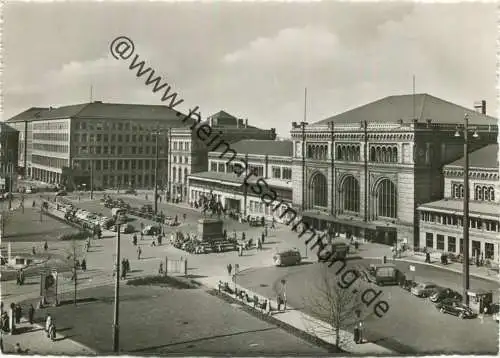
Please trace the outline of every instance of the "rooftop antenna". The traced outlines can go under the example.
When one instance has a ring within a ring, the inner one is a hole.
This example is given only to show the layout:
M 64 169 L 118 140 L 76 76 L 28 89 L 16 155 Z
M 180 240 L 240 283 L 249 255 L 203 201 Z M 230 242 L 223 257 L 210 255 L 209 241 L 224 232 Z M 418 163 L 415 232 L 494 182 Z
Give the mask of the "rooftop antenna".
M 91 83 L 90 88 L 90 103 L 92 103 L 93 99 L 93 86 Z
M 413 119 L 416 119 L 416 115 L 415 98 L 415 75 L 413 75 L 413 96 L 412 94 L 413 102 Z

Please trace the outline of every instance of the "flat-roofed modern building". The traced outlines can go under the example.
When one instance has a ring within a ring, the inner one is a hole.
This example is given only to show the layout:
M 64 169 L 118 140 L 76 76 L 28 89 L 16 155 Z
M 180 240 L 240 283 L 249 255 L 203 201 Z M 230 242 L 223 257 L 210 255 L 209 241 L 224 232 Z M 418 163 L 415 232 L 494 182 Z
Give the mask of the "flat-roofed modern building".
M 92 176 L 94 188 L 121 188 L 134 187 L 143 188 L 154 187 L 154 177 L 156 142 L 155 136 L 158 129 L 163 134 L 167 128 L 184 126 L 179 120 L 180 113 L 166 106 L 106 103 L 96 102 L 52 108 L 31 108 L 9 119 L 8 123 L 21 133 L 19 145 L 19 164 L 23 169 L 26 176 L 46 182 L 64 184 L 70 186 L 89 186 Z M 167 172 L 167 143 L 166 136 L 159 138 L 159 168 L 158 185 L 165 184 Z
M 201 198 L 212 196 L 226 209 L 244 216 L 263 217 L 270 221 L 274 216 L 277 221 L 282 221 L 287 217 L 280 217 L 292 203 L 292 172 L 291 168 L 293 147 L 293 143 L 288 140 L 281 141 L 269 140 L 242 140 L 231 145 L 230 149 L 234 151 L 234 156 L 225 151 L 228 148 L 223 148 L 210 152 L 208 157 L 209 165 L 208 171 L 193 174 L 189 176 L 189 199 L 191 203 L 199 202 Z M 272 200 L 272 205 L 267 205 L 263 202 L 261 194 L 265 193 L 270 189 L 276 191 L 276 200 Z M 241 175 L 236 174 L 242 171 Z M 251 170 L 254 174 L 250 175 Z
M 470 151 L 475 150 L 497 142 L 498 128 L 496 118 L 486 115 L 484 105 L 481 113 L 426 94 L 389 96 L 306 126 L 296 124 L 291 132 L 294 148 L 292 169 L 294 206 L 303 216 L 303 220 L 315 229 L 349 233 L 371 240 L 393 245 L 396 241 L 406 241 L 410 246 L 419 247 L 425 246 L 419 233 L 417 207 L 423 203 L 441 199 L 444 193 L 443 166 L 463 156 L 463 138 L 454 137 L 457 126 L 463 124 L 464 115 L 469 114 L 469 124 L 477 130 L 480 138 L 470 142 Z
M 500 262 L 500 184 L 499 177 L 498 144 L 492 144 L 473 152 L 469 154 L 469 239 L 471 243 L 470 256 Z M 423 245 L 431 250 L 461 254 L 463 250 L 463 237 L 464 157 L 444 167 L 444 199 L 423 204 L 418 207 L 420 218 L 420 241 Z
M 4 122 L 0 122 L 0 192 L 15 191 L 16 187 L 18 173 L 17 166 L 17 151 L 19 139 L 19 132 Z

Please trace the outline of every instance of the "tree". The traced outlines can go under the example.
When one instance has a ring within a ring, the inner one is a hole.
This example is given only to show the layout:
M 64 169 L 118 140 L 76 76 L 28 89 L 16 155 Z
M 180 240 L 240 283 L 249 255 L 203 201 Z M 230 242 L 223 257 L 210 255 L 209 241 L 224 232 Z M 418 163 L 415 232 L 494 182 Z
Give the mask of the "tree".
M 313 317 L 321 320 L 320 324 L 315 320 L 310 325 L 310 329 L 315 336 L 333 335 L 335 338 L 335 346 L 338 348 L 350 341 L 350 337 L 343 336 L 341 332 L 353 328 L 359 321 L 364 307 L 361 300 L 362 289 L 360 287 L 360 281 L 357 271 L 351 270 L 346 270 L 332 271 L 327 264 L 322 264 L 320 268 L 320 274 L 310 292 L 312 293 L 310 297 L 304 297 L 305 304 L 309 307 Z M 340 271 L 345 271 L 340 275 Z M 345 284 L 348 281 L 349 285 Z

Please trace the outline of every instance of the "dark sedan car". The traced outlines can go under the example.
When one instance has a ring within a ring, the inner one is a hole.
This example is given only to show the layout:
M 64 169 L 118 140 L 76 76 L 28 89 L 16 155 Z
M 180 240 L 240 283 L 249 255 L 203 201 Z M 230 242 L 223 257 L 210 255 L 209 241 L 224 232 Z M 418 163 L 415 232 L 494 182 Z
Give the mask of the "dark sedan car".
M 442 288 L 444 289 L 440 289 L 432 295 L 430 297 L 431 302 L 436 303 L 440 302 L 446 299 L 452 299 L 458 301 L 462 301 L 462 295 L 459 293 L 449 288 Z
M 457 316 L 462 319 L 475 317 L 475 315 L 471 309 L 466 305 L 456 300 L 450 299 L 446 299 L 436 305 L 436 308 L 441 312 L 451 314 Z

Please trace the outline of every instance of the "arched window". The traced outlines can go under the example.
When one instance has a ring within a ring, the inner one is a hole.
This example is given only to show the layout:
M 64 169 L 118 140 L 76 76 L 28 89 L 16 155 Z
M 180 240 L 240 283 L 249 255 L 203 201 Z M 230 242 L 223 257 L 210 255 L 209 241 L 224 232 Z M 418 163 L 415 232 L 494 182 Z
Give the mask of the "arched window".
M 393 148 L 392 155 L 392 162 L 397 163 L 398 161 L 398 150 L 397 148 Z
M 356 150 L 356 161 L 359 161 L 360 159 L 360 147 L 357 147 Z
M 307 158 L 312 158 L 312 149 L 310 145 L 308 145 L 307 148 Z
M 375 160 L 376 162 L 376 151 L 374 147 L 371 147 L 370 150 L 370 160 L 374 162 Z
M 482 187 L 483 197 L 485 201 L 489 201 L 490 200 L 489 191 L 487 187 L 485 186 Z
M 490 186 L 489 191 L 490 200 L 493 201 L 495 200 L 495 196 L 494 189 L 495 188 L 491 187 Z
M 184 168 L 184 181 L 187 185 L 188 173 L 188 169 L 186 168 Z
M 175 182 L 176 180 L 176 175 L 177 171 L 175 167 L 173 167 L 172 170 L 172 181 Z
M 480 186 L 476 186 L 475 191 L 475 200 L 483 200 L 483 193 Z
M 377 206 L 378 212 L 378 216 L 393 218 L 397 218 L 397 190 L 395 185 L 388 179 L 383 179 L 378 185 L 376 193 L 377 193 L 377 200 L 378 204 Z
M 387 152 L 385 147 L 382 147 L 381 154 L 381 160 L 379 161 L 384 162 L 385 162 L 387 157 Z
M 460 198 L 463 198 L 464 196 L 464 185 L 462 184 L 461 183 L 459 187 L 460 189 Z
M 180 168 L 178 168 L 178 181 L 181 182 L 182 182 L 182 169 Z
M 316 172 L 311 179 L 311 202 L 312 206 L 316 206 L 327 207 L 328 200 L 327 181 L 326 177 L 322 173 Z
M 378 147 L 376 149 L 376 162 L 380 162 L 381 160 L 381 149 L 382 148 Z
M 343 204 L 343 209 L 347 211 L 359 212 L 360 202 L 360 189 L 358 180 L 350 174 L 344 181 L 342 186 Z
M 340 160 L 342 159 L 342 155 L 341 157 L 342 153 L 341 150 L 341 146 L 337 146 L 337 159 Z

